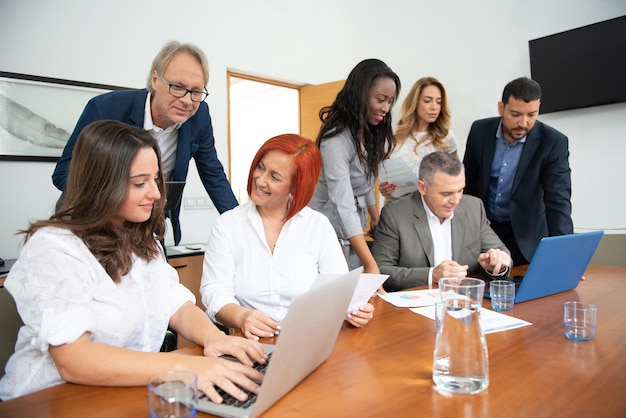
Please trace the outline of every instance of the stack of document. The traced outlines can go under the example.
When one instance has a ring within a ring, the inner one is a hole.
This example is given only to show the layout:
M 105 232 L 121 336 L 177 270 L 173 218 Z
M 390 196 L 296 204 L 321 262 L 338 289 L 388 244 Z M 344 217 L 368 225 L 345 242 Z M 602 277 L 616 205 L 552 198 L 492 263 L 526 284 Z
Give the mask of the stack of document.
M 380 294 L 380 297 L 397 307 L 403 307 L 410 308 L 411 311 L 426 317 L 435 321 L 435 302 L 440 300 L 439 289 L 424 289 L 422 290 L 391 292 L 384 295 Z M 485 334 L 508 330 L 531 325 L 532 323 L 507 315 L 483 308 L 481 311 L 480 319 L 481 325 Z
M 402 157 L 394 157 L 382 162 L 379 169 L 379 176 L 380 182 L 388 182 L 396 185 L 396 189 L 392 192 L 391 196 L 397 198 L 417 190 L 418 177 L 416 175 L 410 168 Z

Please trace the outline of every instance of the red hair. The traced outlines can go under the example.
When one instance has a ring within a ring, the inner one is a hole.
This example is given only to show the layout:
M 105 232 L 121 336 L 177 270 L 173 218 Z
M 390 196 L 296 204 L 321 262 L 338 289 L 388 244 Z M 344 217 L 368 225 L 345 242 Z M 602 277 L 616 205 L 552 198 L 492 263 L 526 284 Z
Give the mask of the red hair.
M 293 134 L 282 134 L 269 139 L 260 148 L 257 152 L 253 160 L 250 168 L 247 186 L 248 195 L 251 195 L 253 173 L 260 161 L 267 152 L 272 151 L 279 151 L 292 157 L 292 161 L 295 167 L 295 173 L 292 179 L 291 193 L 293 198 L 289 206 L 285 220 L 290 219 L 308 204 L 312 198 L 321 172 L 322 162 L 321 154 L 318 148 L 314 142 L 299 135 Z

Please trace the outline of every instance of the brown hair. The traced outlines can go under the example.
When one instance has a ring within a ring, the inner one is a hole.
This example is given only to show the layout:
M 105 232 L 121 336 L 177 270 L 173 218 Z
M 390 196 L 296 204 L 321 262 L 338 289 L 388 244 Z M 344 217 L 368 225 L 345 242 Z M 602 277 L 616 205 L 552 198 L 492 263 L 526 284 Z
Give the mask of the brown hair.
M 70 165 L 67 186 L 62 204 L 51 218 L 32 223 L 24 232 L 26 241 L 39 229 L 50 226 L 69 230 L 81 239 L 102 265 L 115 282 L 130 271 L 134 255 L 148 261 L 162 254 L 162 250 L 157 239 L 161 239 L 165 230 L 164 207 L 165 196 L 163 179 L 159 177 L 157 184 L 162 197 L 154 201 L 151 218 L 141 223 L 125 222 L 120 227 L 113 222 L 117 210 L 125 201 L 129 184 L 130 168 L 139 150 L 143 148 L 152 148 L 157 154 L 159 173 L 161 169 L 161 159 L 158 145 L 149 132 L 117 121 L 101 120 L 89 124 L 81 131 L 74 148 Z

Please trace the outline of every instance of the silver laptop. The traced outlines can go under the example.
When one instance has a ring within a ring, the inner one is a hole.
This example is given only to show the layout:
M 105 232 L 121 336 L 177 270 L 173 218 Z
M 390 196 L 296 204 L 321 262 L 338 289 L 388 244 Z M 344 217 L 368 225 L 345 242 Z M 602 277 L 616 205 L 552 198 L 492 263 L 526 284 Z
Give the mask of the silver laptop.
M 541 240 L 536 250 L 524 276 L 510 277 L 516 284 L 516 290 L 515 303 L 518 303 L 574 289 L 578 285 L 594 254 L 605 231 L 593 231 L 591 232 L 545 237 Z M 489 297 L 487 291 L 485 296 Z
M 272 351 L 260 392 L 252 404 L 246 407 L 213 403 L 204 395 L 200 396 L 197 410 L 224 417 L 258 417 L 306 377 L 330 356 L 363 268 L 358 268 L 344 275 L 340 275 L 294 298 L 286 316 L 281 323 L 281 331 L 275 346 L 265 346 L 268 352 Z

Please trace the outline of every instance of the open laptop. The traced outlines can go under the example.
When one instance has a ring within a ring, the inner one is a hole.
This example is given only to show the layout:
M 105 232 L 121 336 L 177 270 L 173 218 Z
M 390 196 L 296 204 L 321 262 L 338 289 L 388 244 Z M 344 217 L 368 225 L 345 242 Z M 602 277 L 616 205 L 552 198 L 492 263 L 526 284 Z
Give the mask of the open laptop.
M 183 192 L 184 187 L 186 183 L 185 181 L 165 181 L 166 195 L 166 201 L 164 209 L 165 211 L 169 211 L 173 210 L 177 207 L 181 200 Z
M 544 237 L 539 244 L 524 276 L 516 276 L 509 278 L 516 282 L 516 288 L 515 303 L 518 303 L 562 292 L 574 289 L 578 285 L 596 250 L 605 231 L 594 231 L 590 232 L 548 237 Z M 487 285 L 485 291 L 485 297 L 489 297 Z
M 212 403 L 205 395 L 201 395 L 197 405 L 199 411 L 224 417 L 258 417 L 326 360 L 330 356 L 361 274 L 362 267 L 331 279 L 294 298 L 286 316 L 281 323 L 281 331 L 275 346 L 265 346 L 268 353 L 273 350 L 260 391 L 253 404 L 245 408 L 229 405 Z

